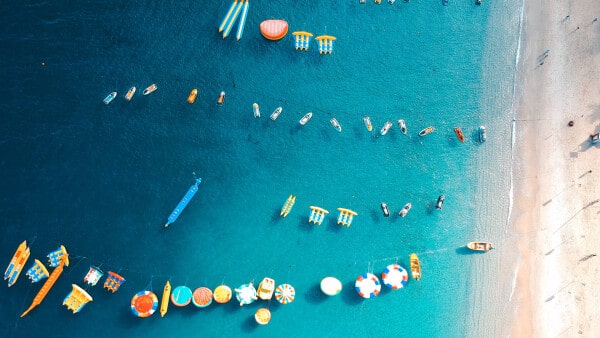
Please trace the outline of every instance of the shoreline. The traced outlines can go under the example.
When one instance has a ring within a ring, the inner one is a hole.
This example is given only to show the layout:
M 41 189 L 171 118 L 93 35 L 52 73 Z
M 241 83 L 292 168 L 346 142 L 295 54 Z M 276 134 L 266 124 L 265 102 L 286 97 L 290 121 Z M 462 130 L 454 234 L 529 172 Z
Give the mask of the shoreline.
M 600 289 L 595 282 L 600 276 L 596 254 L 600 254 L 600 231 L 596 229 L 600 213 L 600 145 L 590 145 L 589 134 L 600 132 L 600 23 L 594 20 L 600 13 L 594 0 L 566 1 L 559 3 L 545 3 L 540 0 L 524 1 L 523 33 L 521 39 L 522 56 L 520 60 L 517 84 L 521 89 L 521 96 L 516 98 L 514 158 L 512 172 L 514 179 L 514 203 L 509 228 L 518 236 L 517 243 L 519 258 L 513 302 L 516 310 L 511 321 L 510 337 L 584 336 L 600 336 L 600 323 L 594 319 L 600 317 Z M 567 125 L 569 121 L 575 122 L 571 128 Z

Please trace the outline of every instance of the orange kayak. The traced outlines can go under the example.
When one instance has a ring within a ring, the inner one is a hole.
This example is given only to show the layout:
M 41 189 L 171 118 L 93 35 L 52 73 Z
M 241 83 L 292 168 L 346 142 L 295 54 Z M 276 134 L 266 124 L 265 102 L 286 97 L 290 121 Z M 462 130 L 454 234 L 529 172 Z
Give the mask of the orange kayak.
M 454 131 L 457 137 L 460 142 L 464 142 L 465 139 L 464 136 L 463 132 L 460 127 L 456 127 L 455 126 Z
M 266 38 L 270 40 L 279 40 L 283 38 L 287 34 L 288 30 L 288 23 L 284 20 L 264 20 L 260 25 L 260 30 L 262 35 Z

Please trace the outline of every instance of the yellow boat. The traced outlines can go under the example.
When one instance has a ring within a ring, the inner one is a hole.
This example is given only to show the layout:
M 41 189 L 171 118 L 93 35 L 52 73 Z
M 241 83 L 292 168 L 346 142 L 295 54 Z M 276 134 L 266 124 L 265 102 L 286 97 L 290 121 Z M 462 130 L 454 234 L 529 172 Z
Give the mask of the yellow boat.
M 29 308 L 21 314 L 21 318 L 25 316 L 42 302 L 47 294 L 53 286 L 56 281 L 62 273 L 65 265 L 69 266 L 68 265 L 69 261 L 68 260 L 68 254 L 67 256 L 62 257 L 58 265 L 53 271 L 48 278 L 42 287 L 34 298 Z
M 265 277 L 260 283 L 258 286 L 257 293 L 258 298 L 262 299 L 263 300 L 269 300 L 272 298 L 275 288 L 275 282 L 272 278 Z
M 30 255 L 30 250 L 27 246 L 27 242 L 23 241 L 18 247 L 13 256 L 5 272 L 4 280 L 8 280 L 8 287 L 11 287 L 17 280 L 21 272 L 23 267 L 27 261 Z
M 197 97 L 197 90 L 195 87 L 190 93 L 188 97 L 187 101 L 189 104 L 193 104 L 195 101 Z
M 411 253 L 413 254 L 410 254 L 410 263 L 412 278 L 418 281 L 421 277 L 421 271 L 420 262 L 418 257 L 415 253 Z
M 171 286 L 169 281 L 168 280 L 165 284 L 163 291 L 161 302 L 160 311 L 161 317 L 164 317 L 168 310 L 170 296 L 171 290 Z
M 280 216 L 286 217 L 288 215 L 294 204 L 296 199 L 296 196 L 290 195 L 286 201 L 282 209 L 281 208 Z

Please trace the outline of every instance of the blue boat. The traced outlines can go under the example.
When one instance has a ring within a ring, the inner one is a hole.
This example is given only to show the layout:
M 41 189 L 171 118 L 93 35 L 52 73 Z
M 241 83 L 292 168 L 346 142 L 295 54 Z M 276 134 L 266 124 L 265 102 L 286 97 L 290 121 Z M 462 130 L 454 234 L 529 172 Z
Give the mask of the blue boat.
M 109 94 L 103 101 L 106 105 L 110 104 L 116 97 L 117 96 L 117 92 L 113 92 Z
M 202 182 L 202 178 L 196 179 L 196 183 L 192 185 L 168 218 L 168 222 L 165 225 L 165 229 L 170 224 L 176 221 L 180 214 L 186 207 L 198 190 L 198 185 Z

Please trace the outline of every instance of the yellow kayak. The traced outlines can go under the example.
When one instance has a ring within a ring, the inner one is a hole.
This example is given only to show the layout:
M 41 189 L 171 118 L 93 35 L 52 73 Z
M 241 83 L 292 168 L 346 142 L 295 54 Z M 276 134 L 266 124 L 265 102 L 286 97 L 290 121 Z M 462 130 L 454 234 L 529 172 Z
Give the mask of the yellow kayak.
M 160 311 L 161 317 L 164 317 L 168 310 L 170 296 L 171 290 L 171 286 L 169 281 L 167 281 L 164 287 L 161 302 Z

